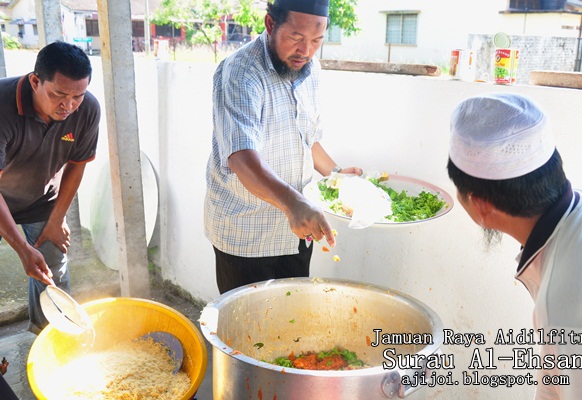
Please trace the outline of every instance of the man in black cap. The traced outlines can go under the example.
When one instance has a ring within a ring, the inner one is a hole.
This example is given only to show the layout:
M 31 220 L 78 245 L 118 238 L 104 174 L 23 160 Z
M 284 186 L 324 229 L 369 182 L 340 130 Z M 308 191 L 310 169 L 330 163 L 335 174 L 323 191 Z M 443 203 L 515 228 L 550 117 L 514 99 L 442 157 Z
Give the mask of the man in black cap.
M 319 111 L 319 86 L 320 64 L 314 56 L 322 44 L 328 23 L 329 0 L 276 0 L 269 4 L 265 18 L 266 30 L 255 40 L 240 49 L 221 63 L 214 76 L 213 111 L 214 124 L 212 149 L 207 168 L 207 191 L 205 205 L 205 234 L 214 246 L 218 289 L 221 293 L 245 284 L 277 278 L 308 276 L 312 250 L 309 240 L 325 238 L 332 247 L 335 243 L 333 232 L 321 209 L 302 196 L 302 189 L 313 179 L 314 169 L 325 176 L 333 172 L 362 174 L 359 168 L 339 168 L 320 144 L 322 133 Z

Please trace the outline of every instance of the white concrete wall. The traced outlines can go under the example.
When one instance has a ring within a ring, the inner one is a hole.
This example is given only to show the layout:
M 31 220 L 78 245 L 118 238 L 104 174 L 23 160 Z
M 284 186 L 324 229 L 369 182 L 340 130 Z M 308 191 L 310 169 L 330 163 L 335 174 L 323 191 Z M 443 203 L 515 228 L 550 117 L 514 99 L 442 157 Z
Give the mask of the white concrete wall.
M 552 36 L 561 37 L 577 37 L 580 23 L 580 16 L 566 13 L 539 13 L 517 14 L 499 13 L 508 9 L 508 0 L 444 0 L 440 1 L 406 0 L 368 0 L 359 2 L 356 10 L 359 21 L 360 33 L 351 37 L 342 37 L 341 44 L 325 44 L 323 51 L 323 58 L 346 60 L 388 62 L 388 56 L 391 63 L 427 63 L 448 67 L 451 49 L 469 47 L 468 38 L 470 34 L 487 34 L 492 35 L 498 32 L 505 32 L 510 35 Z M 417 45 L 393 45 L 389 46 L 385 44 L 386 26 L 386 11 L 418 11 Z
M 368 0 L 358 3 L 357 13 L 362 31 L 357 35 L 347 38 L 343 37 L 341 45 L 325 46 L 323 56 L 325 58 L 349 60 L 386 62 L 390 51 L 390 63 L 429 63 L 444 66 L 449 64 L 450 51 L 455 48 L 467 48 L 468 33 L 494 33 L 504 29 L 503 18 L 498 12 L 506 9 L 507 0 L 490 0 L 486 1 L 468 0 L 445 0 L 437 2 L 418 0 Z M 386 11 L 420 11 L 418 17 L 417 46 L 392 45 L 389 49 L 385 43 L 386 27 Z
M 359 231 L 348 229 L 346 222 L 329 218 L 339 233 L 338 246 L 329 253 L 321 252 L 321 245 L 316 243 L 311 276 L 344 278 L 373 283 L 403 291 L 426 303 L 440 315 L 446 327 L 462 333 L 483 333 L 490 347 L 498 329 L 531 328 L 532 302 L 525 288 L 513 278 L 519 244 L 507 236 L 502 244 L 488 252 L 484 248 L 481 231 L 457 204 L 452 211 L 443 218 L 413 227 L 393 228 L 370 228 Z M 468 96 L 489 91 L 513 91 L 532 96 L 543 106 L 554 121 L 558 142 L 569 176 L 577 187 L 582 187 L 582 165 L 578 153 L 582 146 L 577 111 L 582 104 L 580 92 L 575 90 L 522 86 L 509 87 L 450 81 L 446 79 L 324 71 L 322 88 L 326 126 L 324 145 L 341 166 L 358 165 L 367 169 L 376 168 L 425 180 L 440 186 L 454 195 L 455 191 L 446 174 L 449 116 L 456 103 Z M 161 207 L 161 249 L 165 276 L 204 300 L 217 296 L 212 248 L 203 235 L 204 170 L 210 149 L 211 66 L 165 63 L 159 63 L 160 99 L 169 98 L 171 102 L 160 107 L 159 163 Z M 516 387 L 509 389 L 459 385 L 430 389 L 431 398 L 466 399 L 531 398 L 532 387 Z M 468 367 L 473 347 L 445 346 L 442 350 L 455 356 L 455 379 Z M 516 373 L 508 363 L 498 363 L 499 369 L 493 373 Z M 509 346 L 493 346 L 497 356 L 511 354 Z M 341 263 L 332 262 L 332 254 L 341 256 Z
M 527 14 L 504 14 L 504 22 L 503 31 L 511 35 L 553 36 L 560 37 L 579 37 L 579 27 L 581 23 L 581 15 L 566 13 L 529 13 Z
M 494 347 L 495 356 L 511 354 L 511 347 L 491 344 L 498 330 L 530 328 L 533 303 L 524 287 L 513 278 L 519 246 L 512 238 L 504 237 L 502 244 L 488 252 L 484 248 L 481 232 L 457 203 L 446 216 L 431 222 L 409 227 L 350 230 L 344 221 L 329 217 L 338 234 L 338 246 L 329 253 L 322 252 L 320 244 L 316 244 L 312 265 L 312 276 L 343 278 L 373 283 L 405 292 L 427 304 L 441 316 L 445 327 L 460 333 L 483 333 L 488 345 L 479 347 L 484 357 L 484 347 Z M 446 79 L 377 74 L 324 71 L 322 77 L 322 93 L 326 130 L 323 145 L 341 166 L 357 165 L 366 169 L 375 168 L 422 179 L 440 186 L 454 196 L 455 191 L 446 174 L 449 116 L 455 105 L 468 96 L 491 91 L 513 91 L 531 96 L 543 106 L 553 121 L 558 147 L 562 154 L 567 172 L 575 187 L 582 188 L 582 163 L 579 154 L 582 144 L 579 119 L 582 96 L 579 90 L 526 86 L 511 87 L 453 81 Z M 203 205 L 205 190 L 205 168 L 211 141 L 211 80 L 215 65 L 147 61 L 136 58 L 137 96 L 141 147 L 154 164 L 160 188 L 159 231 L 163 275 L 200 299 L 209 300 L 217 296 L 212 247 L 203 234 Z M 532 387 L 497 388 L 461 385 L 426 390 L 431 399 L 531 399 Z M 87 167 L 86 177 L 79 192 L 82 224 L 88 227 L 88 214 L 95 177 L 107 159 L 106 125 L 104 120 L 97 159 Z M 454 379 L 460 379 L 462 371 L 466 371 L 475 346 L 443 345 L 443 352 L 455 355 Z M 92 58 L 96 75 L 89 89 L 102 100 L 103 94 L 99 58 Z M 509 363 L 496 362 L 498 369 L 488 373 L 501 374 L 524 373 L 512 369 Z M 15 52 L 7 51 L 8 74 L 24 73 L 33 67 L 18 71 L 10 61 Z M 334 254 L 341 256 L 341 262 L 331 261 Z

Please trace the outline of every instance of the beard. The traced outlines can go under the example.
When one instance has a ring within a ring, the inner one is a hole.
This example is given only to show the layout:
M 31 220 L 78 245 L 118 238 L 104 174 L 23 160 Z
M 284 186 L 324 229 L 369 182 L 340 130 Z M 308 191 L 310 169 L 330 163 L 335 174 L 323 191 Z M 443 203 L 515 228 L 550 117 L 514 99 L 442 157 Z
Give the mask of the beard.
M 494 247 L 498 246 L 501 242 L 503 237 L 502 232 L 492 229 L 483 229 L 483 234 L 485 245 L 486 252 L 487 251 L 489 251 Z
M 267 41 L 267 47 L 270 58 L 276 71 L 282 79 L 286 79 L 292 81 L 298 78 L 303 70 L 307 65 L 306 63 L 302 68 L 298 70 L 294 70 L 288 67 L 285 63 L 277 54 L 276 49 L 271 40 Z

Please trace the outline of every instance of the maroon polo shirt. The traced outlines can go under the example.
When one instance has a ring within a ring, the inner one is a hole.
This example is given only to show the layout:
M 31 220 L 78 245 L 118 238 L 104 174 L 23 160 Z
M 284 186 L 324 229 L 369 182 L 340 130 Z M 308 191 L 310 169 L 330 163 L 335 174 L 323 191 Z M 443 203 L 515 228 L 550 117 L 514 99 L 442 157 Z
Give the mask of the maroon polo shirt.
M 86 92 L 84 99 L 77 111 L 68 116 L 66 120 L 47 124 L 34 113 L 32 96 L 33 92 L 27 75 L 23 76 L 0 79 L 0 169 L 2 173 L 0 180 L 0 192 L 4 198 L 17 224 L 44 221 L 48 219 L 59 190 L 63 166 L 67 163 L 85 163 L 94 159 L 97 145 L 100 114 L 100 107 L 96 98 L 91 93 Z

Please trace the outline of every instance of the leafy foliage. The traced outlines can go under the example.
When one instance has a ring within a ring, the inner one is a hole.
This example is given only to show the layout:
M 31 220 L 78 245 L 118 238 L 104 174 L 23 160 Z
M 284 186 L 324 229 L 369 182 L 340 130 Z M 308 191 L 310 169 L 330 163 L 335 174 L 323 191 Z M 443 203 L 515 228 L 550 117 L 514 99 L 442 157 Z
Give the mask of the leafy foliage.
M 238 25 L 249 27 L 252 35 L 257 35 L 261 33 L 265 30 L 264 21 L 265 12 L 257 8 L 254 4 L 254 0 L 239 0 L 239 7 L 233 16 L 234 20 Z
M 18 49 L 22 46 L 21 45 L 16 38 L 7 33 L 3 32 L 1 32 L 3 47 L 8 50 L 14 50 Z
M 329 14 L 330 24 L 338 26 L 342 29 L 342 34 L 347 37 L 357 33 L 361 30 L 357 25 L 358 19 L 354 8 L 357 6 L 358 0 L 330 0 Z
M 367 179 L 375 185 L 387 193 L 392 201 L 391 206 L 393 214 L 385 217 L 388 220 L 396 222 L 405 222 L 421 220 L 431 218 L 436 214 L 447 204 L 436 195 L 429 192 L 423 191 L 417 196 L 411 196 L 404 190 L 398 192 L 392 188 L 379 182 L 378 179 L 368 177 Z M 334 213 L 345 216 L 349 214 L 345 211 L 350 210 L 349 205 L 344 205 L 339 199 L 339 187 L 326 185 L 327 180 L 318 181 L 318 187 L 321 193 L 321 201 Z
M 186 31 L 186 35 L 193 44 L 211 45 L 215 55 L 215 62 L 217 59 L 217 49 L 216 44 L 221 41 L 223 33 L 220 27 L 221 20 L 225 19 L 227 15 L 233 14 L 235 0 L 163 0 L 151 19 L 152 22 L 159 25 L 172 24 L 177 28 L 184 27 Z
M 258 35 L 265 30 L 264 22 L 265 10 L 259 7 L 255 0 L 162 0 L 159 7 L 151 16 L 150 21 L 158 25 L 173 24 L 175 28 L 185 28 L 188 40 L 193 44 L 209 45 L 214 52 L 215 62 L 217 58 L 217 44 L 221 43 L 223 34 L 221 23 L 226 22 L 227 16 L 231 16 L 237 24 L 248 27 L 252 35 Z M 360 30 L 357 26 L 357 17 L 355 10 L 358 0 L 330 0 L 330 24 L 339 26 L 346 37 L 356 33 Z

